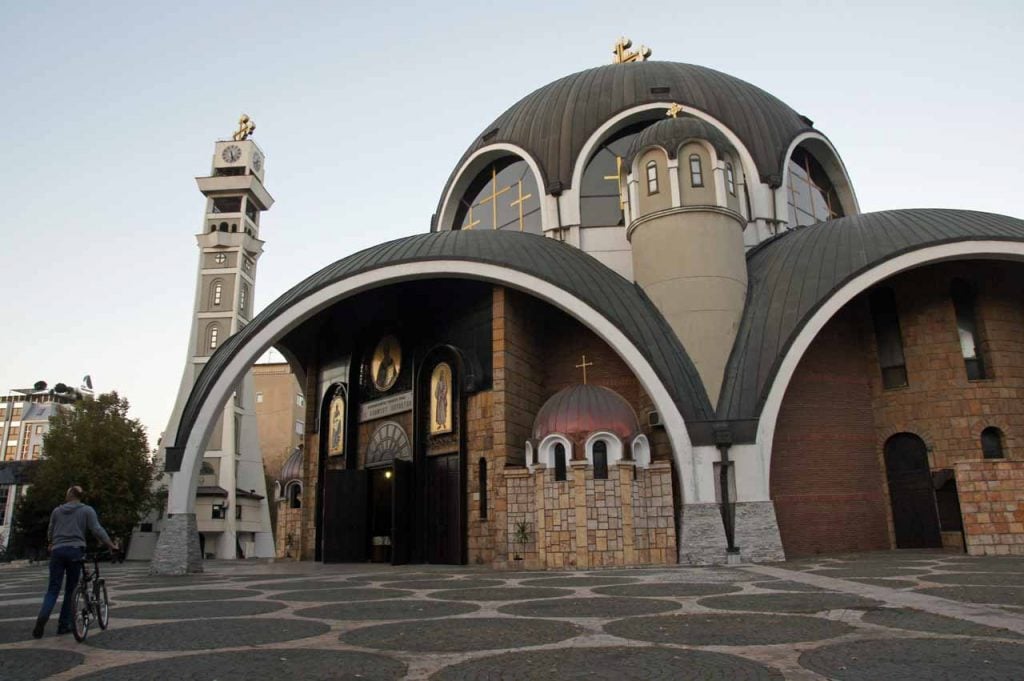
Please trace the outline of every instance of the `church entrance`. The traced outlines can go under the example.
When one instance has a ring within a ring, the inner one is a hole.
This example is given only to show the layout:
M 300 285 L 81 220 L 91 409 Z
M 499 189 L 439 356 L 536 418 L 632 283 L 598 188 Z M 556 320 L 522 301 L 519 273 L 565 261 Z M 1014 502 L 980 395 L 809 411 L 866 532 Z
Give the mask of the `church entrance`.
M 910 433 L 900 433 L 893 436 L 886 442 L 884 453 L 895 536 L 897 548 L 941 548 L 942 544 L 934 487 L 928 461 L 926 445 L 918 436 Z

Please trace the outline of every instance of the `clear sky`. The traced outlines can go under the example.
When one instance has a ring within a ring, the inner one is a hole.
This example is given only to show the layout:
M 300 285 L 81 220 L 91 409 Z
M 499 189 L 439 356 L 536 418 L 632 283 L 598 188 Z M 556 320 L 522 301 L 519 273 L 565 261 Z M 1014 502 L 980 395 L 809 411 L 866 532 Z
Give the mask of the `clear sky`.
M 696 63 L 726 72 L 760 86 L 807 116 L 833 141 L 848 167 L 863 211 L 915 207 L 960 207 L 1021 216 L 1024 101 L 1020 73 L 1024 55 L 1024 2 L 1017 0 L 882 2 L 693 2 L 587 1 L 306 3 L 302 2 L 3 2 L 0 6 L 0 270 L 5 305 L 0 343 L 0 391 L 42 381 L 76 384 L 89 373 L 100 391 L 116 390 L 129 399 L 155 444 L 173 406 L 186 353 L 196 277 L 195 233 L 201 230 L 204 204 L 192 178 L 209 173 L 214 140 L 229 137 L 243 111 L 256 121 L 255 139 L 267 155 L 266 186 L 278 202 L 262 219 L 261 236 L 266 242 L 254 293 L 257 311 L 317 268 L 374 243 L 426 231 L 446 179 L 466 147 L 500 113 L 524 95 L 561 76 L 609 62 L 611 46 L 620 34 L 653 48 L 653 59 Z

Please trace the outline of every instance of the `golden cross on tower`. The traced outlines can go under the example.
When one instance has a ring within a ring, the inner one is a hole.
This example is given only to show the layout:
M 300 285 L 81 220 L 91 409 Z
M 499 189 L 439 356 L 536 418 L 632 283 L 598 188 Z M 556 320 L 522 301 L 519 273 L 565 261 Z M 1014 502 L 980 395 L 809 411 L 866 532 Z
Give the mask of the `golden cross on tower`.
M 621 36 L 614 46 L 613 51 L 613 64 L 641 61 L 646 61 L 652 53 L 651 49 L 641 44 L 637 50 L 630 50 L 632 43 L 630 39 Z
M 677 103 L 673 103 L 667 110 L 666 115 L 673 118 L 677 118 L 679 114 L 683 112 L 683 107 Z
M 616 155 L 616 174 L 612 175 L 604 176 L 603 179 L 611 181 L 616 181 L 619 192 L 619 198 L 620 210 L 624 210 L 626 203 L 623 193 L 623 170 L 622 157 Z
M 576 365 L 575 364 L 575 368 L 581 368 L 583 372 L 583 384 L 586 385 L 587 383 L 587 367 L 594 366 L 593 362 L 587 363 L 585 353 L 581 357 L 581 363 Z
M 513 201 L 509 205 L 512 207 L 518 206 L 519 218 L 519 230 L 524 231 L 524 208 L 523 208 L 525 200 L 531 198 L 532 194 L 523 195 L 523 182 L 521 178 L 518 182 L 518 199 Z
M 252 135 L 256 127 L 254 123 L 247 114 L 242 114 L 239 120 L 239 129 L 233 133 L 232 139 L 235 141 L 241 141 L 245 140 Z
M 480 206 L 488 202 L 492 202 L 492 229 L 497 229 L 497 197 L 511 189 L 510 185 L 498 191 L 497 189 L 496 174 L 496 170 L 492 165 L 492 194 L 486 198 L 480 201 Z

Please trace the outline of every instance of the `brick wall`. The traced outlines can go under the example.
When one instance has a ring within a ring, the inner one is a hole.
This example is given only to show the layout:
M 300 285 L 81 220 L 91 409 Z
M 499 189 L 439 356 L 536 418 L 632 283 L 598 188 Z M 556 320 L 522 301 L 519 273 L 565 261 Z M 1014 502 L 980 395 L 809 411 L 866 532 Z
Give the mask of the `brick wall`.
M 784 549 L 788 558 L 825 553 L 889 548 L 887 509 L 888 500 L 876 442 L 868 364 L 863 349 L 864 320 L 858 305 L 848 305 L 825 326 L 800 362 L 785 395 L 776 428 L 771 464 L 770 485 Z
M 955 465 L 956 476 L 968 553 L 972 555 L 1024 555 L 1024 461 L 991 460 L 960 460 Z

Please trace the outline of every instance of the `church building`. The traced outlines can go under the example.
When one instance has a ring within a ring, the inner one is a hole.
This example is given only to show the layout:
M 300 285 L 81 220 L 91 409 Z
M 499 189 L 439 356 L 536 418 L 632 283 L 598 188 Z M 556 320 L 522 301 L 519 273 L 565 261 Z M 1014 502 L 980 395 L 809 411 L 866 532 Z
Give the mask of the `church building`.
M 823 553 L 930 546 L 979 554 L 1024 554 L 1024 311 L 1024 220 L 966 210 L 897 210 L 863 214 L 839 152 L 813 121 L 752 84 L 702 66 L 649 60 L 650 49 L 618 41 L 612 63 L 561 78 L 523 97 L 473 138 L 444 187 L 426 233 L 385 243 L 342 259 L 303 280 L 226 338 L 204 362 L 173 429 L 164 437 L 172 479 L 167 519 L 153 567 L 169 574 L 198 569 L 194 491 L 204 453 L 238 382 L 271 345 L 287 359 L 305 394 L 304 443 L 286 464 L 296 503 L 291 509 L 292 557 L 319 561 L 474 564 L 503 570 L 768 561 Z

